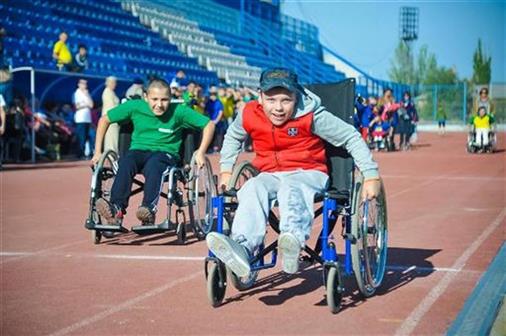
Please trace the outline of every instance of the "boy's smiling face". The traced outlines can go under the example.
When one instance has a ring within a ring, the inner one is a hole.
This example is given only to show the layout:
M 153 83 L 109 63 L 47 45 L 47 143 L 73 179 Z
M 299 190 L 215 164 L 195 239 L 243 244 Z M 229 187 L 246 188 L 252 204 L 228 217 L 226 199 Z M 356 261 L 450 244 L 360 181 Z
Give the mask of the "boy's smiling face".
M 292 116 L 295 110 L 296 104 L 296 94 L 284 88 L 280 87 L 276 87 L 265 92 L 261 92 L 261 100 L 264 112 L 273 125 L 280 126 L 287 122 Z

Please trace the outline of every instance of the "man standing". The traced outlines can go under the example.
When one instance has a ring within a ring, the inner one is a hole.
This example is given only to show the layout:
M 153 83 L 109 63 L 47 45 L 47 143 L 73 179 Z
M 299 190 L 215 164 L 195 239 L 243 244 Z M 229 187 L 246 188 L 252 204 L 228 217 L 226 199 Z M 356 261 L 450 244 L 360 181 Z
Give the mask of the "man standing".
M 78 88 L 73 95 L 76 113 L 75 111 L 74 119 L 76 126 L 76 133 L 78 140 L 79 147 L 77 154 L 78 158 L 83 158 L 85 154 L 86 141 L 90 141 L 90 151 L 91 149 L 91 145 L 90 128 L 92 120 L 91 114 L 91 110 L 94 106 L 93 101 L 88 91 L 87 84 L 87 80 L 81 78 L 78 83 Z

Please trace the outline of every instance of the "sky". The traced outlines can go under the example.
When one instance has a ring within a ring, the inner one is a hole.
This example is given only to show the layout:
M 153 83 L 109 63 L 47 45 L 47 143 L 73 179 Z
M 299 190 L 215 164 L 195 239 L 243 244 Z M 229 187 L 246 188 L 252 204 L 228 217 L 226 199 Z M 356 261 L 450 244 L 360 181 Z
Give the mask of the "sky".
M 481 37 L 485 53 L 492 57 L 492 82 L 506 82 L 506 1 L 373 1 L 300 0 L 284 0 L 280 6 L 283 13 L 316 25 L 319 29 L 320 42 L 375 78 L 389 79 L 388 74 L 395 49 L 399 40 L 399 9 L 404 6 L 419 7 L 419 38 L 414 43 L 415 56 L 422 45 L 427 45 L 430 52 L 435 54 L 439 65 L 456 68 L 459 79 L 472 77 L 473 54 Z

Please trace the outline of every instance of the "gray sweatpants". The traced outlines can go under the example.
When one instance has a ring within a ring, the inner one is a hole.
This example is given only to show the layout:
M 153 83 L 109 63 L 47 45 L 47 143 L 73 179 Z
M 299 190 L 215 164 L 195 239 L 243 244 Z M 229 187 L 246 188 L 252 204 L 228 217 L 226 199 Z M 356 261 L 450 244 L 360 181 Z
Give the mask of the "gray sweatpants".
M 268 215 L 274 200 L 278 201 L 280 220 L 280 231 L 293 233 L 298 239 L 302 248 L 309 237 L 314 216 L 314 195 L 318 192 L 322 192 L 326 189 L 329 177 L 325 173 L 314 170 L 297 170 L 289 172 L 262 173 L 246 182 L 240 189 L 238 193 L 239 204 L 233 221 L 231 237 L 249 249 L 249 251 L 254 251 L 264 240 Z

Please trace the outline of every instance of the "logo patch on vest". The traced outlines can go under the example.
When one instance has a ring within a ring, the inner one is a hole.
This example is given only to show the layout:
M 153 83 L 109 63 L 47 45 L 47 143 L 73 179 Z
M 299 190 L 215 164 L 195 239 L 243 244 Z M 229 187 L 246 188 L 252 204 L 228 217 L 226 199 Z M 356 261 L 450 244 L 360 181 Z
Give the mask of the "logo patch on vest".
M 298 128 L 288 128 L 287 132 L 289 136 L 294 137 L 298 135 Z

